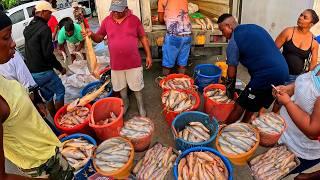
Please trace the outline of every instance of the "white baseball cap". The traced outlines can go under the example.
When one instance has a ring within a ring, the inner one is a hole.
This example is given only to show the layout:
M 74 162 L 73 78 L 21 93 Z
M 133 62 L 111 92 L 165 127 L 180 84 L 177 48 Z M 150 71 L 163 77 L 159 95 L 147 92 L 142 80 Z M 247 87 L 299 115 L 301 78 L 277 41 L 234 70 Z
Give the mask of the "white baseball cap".
M 53 12 L 57 12 L 56 11 L 49 2 L 45 1 L 40 1 L 36 4 L 35 8 L 35 12 L 45 11 L 45 10 Z

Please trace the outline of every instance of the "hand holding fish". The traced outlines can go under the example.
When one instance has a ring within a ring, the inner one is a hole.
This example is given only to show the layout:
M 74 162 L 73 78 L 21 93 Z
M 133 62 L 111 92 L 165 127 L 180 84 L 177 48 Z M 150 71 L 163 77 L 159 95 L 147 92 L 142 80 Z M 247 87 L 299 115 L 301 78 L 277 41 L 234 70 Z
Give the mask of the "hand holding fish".
M 81 33 L 84 38 L 87 37 L 85 36 L 91 37 L 92 33 L 93 32 L 89 29 L 85 29 L 87 30 L 82 30 Z

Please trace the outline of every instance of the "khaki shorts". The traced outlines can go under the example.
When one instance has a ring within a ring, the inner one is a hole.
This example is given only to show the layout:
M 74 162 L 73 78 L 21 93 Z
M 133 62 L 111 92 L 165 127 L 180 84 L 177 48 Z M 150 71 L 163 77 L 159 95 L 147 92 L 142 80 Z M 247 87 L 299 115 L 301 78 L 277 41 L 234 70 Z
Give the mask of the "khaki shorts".
M 71 43 L 67 41 L 67 46 L 70 54 L 73 54 L 77 51 L 75 51 L 77 46 L 81 43 L 80 42 L 73 44 L 75 43 Z M 85 51 L 83 47 L 79 52 L 81 53 L 85 53 Z
M 143 73 L 143 68 L 141 67 L 137 67 L 139 68 L 134 68 L 126 70 L 111 70 L 111 80 L 114 92 L 115 91 L 120 91 L 128 86 L 133 91 L 140 91 L 144 88 Z

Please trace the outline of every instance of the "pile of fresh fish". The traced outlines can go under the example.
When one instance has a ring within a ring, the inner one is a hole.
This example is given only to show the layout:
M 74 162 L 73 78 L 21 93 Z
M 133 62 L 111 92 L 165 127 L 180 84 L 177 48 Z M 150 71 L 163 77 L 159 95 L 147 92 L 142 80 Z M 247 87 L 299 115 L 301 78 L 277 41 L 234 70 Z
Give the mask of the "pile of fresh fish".
M 180 78 L 174 78 L 167 81 L 162 84 L 162 88 L 171 89 L 190 89 L 192 88 L 192 84 L 191 83 L 190 78 L 187 78 L 184 77 Z
M 121 136 L 133 139 L 144 137 L 151 134 L 153 132 L 154 128 L 153 122 L 149 119 L 144 117 L 135 117 L 125 122 L 124 125 L 121 130 L 120 133 Z
M 61 148 L 60 146 L 60 151 L 61 153 L 72 167 L 75 168 L 75 171 L 79 170 L 82 167 L 89 161 L 92 156 L 93 152 L 94 145 L 90 143 L 86 140 L 81 138 L 74 138 L 76 139 L 71 139 L 63 142 Z
M 274 113 L 267 113 L 257 117 L 254 121 L 253 119 L 252 124 L 256 127 L 261 131 L 268 134 L 280 134 L 283 130 L 285 126 L 284 122 L 279 115 L 278 115 Z
M 210 130 L 204 126 L 201 122 L 190 122 L 189 125 L 185 126 L 185 128 L 178 133 L 178 137 L 185 140 L 185 141 L 194 142 L 203 142 L 208 140 L 209 138 L 210 140 Z
M 178 166 L 178 180 L 216 180 L 214 179 L 220 180 L 224 180 L 228 179 L 228 173 L 229 173 L 225 165 L 221 159 L 212 153 L 210 152 L 204 151 L 206 152 L 192 152 L 190 153 L 185 157 L 180 160 Z
M 233 104 L 234 102 L 231 98 L 230 100 L 226 94 L 226 91 L 219 89 L 212 89 L 210 90 L 209 90 L 205 93 L 207 97 L 213 101 L 220 103 L 224 103 L 227 104 L 231 103 Z
M 245 153 L 252 149 L 255 144 L 256 144 L 258 140 L 254 131 L 248 124 L 244 123 L 236 123 L 229 125 L 222 129 L 222 133 L 221 134 L 218 138 L 218 143 L 221 149 L 226 153 L 236 155 Z
M 263 180 L 271 180 L 280 179 L 286 175 L 299 164 L 296 162 L 296 158 L 294 154 L 288 150 L 286 146 L 282 145 L 282 146 L 275 147 L 270 149 L 265 153 L 258 156 L 254 158 L 250 161 L 251 171 L 252 169 L 252 174 L 256 179 Z
M 89 115 L 89 108 L 85 107 L 75 107 L 72 111 L 68 112 L 60 117 L 58 120 L 60 126 L 68 128 L 72 128 L 77 125 L 84 123 L 84 122 L 87 118 Z
M 181 112 L 190 109 L 194 106 L 196 102 L 196 98 L 192 95 L 185 92 L 178 91 L 174 90 L 170 90 L 162 96 L 162 102 L 165 106 L 167 110 L 175 111 L 176 112 Z
M 141 180 L 145 180 L 154 179 L 161 180 L 165 179 L 168 172 L 172 169 L 173 165 L 174 162 L 177 157 L 177 155 L 173 152 L 173 148 L 171 147 L 166 147 L 162 146 L 159 142 L 157 144 L 147 151 L 144 157 L 137 164 L 133 170 L 133 172 L 136 176 L 137 179 Z
M 118 170 L 124 166 L 129 160 L 132 149 L 129 143 L 121 138 L 113 138 L 106 140 L 98 146 L 95 152 L 96 152 L 94 160 L 94 164 L 100 169 L 105 172 L 110 173 Z
M 91 120 L 92 125 L 93 124 L 100 125 L 104 125 L 112 122 L 117 119 L 117 117 L 114 112 L 110 112 L 110 116 L 105 119 L 106 120 L 101 120 L 97 122 L 95 122 L 92 118 Z

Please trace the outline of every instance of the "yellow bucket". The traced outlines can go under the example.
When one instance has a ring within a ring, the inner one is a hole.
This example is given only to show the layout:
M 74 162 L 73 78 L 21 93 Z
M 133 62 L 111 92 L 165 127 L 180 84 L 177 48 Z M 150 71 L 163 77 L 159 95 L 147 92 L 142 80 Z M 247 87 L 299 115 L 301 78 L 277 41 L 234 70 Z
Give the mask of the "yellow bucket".
M 204 45 L 206 41 L 206 39 L 205 35 L 197 35 L 196 38 L 196 42 L 195 40 L 196 44 L 197 45 Z
M 238 165 L 243 166 L 241 165 L 246 165 L 248 160 L 252 157 L 259 145 L 260 141 L 260 136 L 258 130 L 251 125 L 250 124 L 246 124 L 255 132 L 257 140 L 258 140 L 256 143 L 248 152 L 241 154 L 236 155 L 227 153 L 223 151 L 219 145 L 218 140 L 221 135 L 222 131 L 223 128 L 219 130 L 216 140 L 215 144 L 217 149 L 220 153 L 228 158 L 234 165 Z
M 228 66 L 225 61 L 219 61 L 214 64 L 219 67 L 222 71 L 221 76 L 225 78 L 227 77 L 227 72 Z

